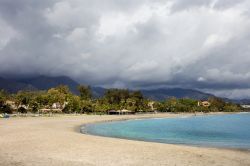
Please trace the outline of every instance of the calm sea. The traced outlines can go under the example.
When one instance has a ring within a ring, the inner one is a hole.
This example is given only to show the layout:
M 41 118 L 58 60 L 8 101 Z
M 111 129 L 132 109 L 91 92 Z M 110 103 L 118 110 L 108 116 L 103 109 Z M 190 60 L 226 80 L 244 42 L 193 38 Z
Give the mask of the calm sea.
M 102 123 L 92 124 L 87 125 L 83 130 L 88 133 L 95 135 L 128 139 L 148 141 L 165 143 L 176 144 L 182 144 L 200 146 L 222 147 L 231 148 L 250 149 L 250 113 L 241 113 L 237 114 L 220 115 L 198 116 L 190 116 L 175 118 L 150 119 L 136 120 L 122 121 Z

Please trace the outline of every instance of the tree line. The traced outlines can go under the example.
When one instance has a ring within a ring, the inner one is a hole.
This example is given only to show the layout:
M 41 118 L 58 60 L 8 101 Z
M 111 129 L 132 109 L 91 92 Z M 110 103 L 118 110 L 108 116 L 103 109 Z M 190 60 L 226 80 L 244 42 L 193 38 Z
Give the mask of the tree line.
M 207 107 L 203 106 L 198 106 L 198 101 L 193 99 L 185 98 L 181 99 L 171 98 L 161 102 L 157 101 L 153 101 L 146 98 L 143 95 L 140 91 L 130 91 L 127 89 L 107 89 L 103 97 L 97 99 L 93 98 L 92 91 L 90 86 L 81 85 L 78 87 L 79 95 L 72 94 L 66 85 L 61 85 L 54 88 L 52 88 L 46 91 L 20 91 L 15 94 L 10 94 L 1 89 L 0 94 L 0 113 L 8 113 L 10 114 L 14 112 L 25 113 L 29 112 L 36 113 L 41 113 L 41 110 L 44 109 L 49 110 L 50 113 L 56 113 L 52 107 L 55 103 L 61 107 L 59 113 L 78 113 L 80 114 L 85 113 L 89 114 L 93 113 L 98 114 L 107 114 L 111 110 L 120 110 L 124 109 L 129 110 L 134 113 L 150 112 L 154 111 L 163 112 L 208 112 L 231 111 L 238 111 L 241 109 L 240 106 L 235 104 L 226 102 L 219 98 L 213 97 L 209 98 L 208 101 L 211 104 Z M 13 108 L 13 103 L 15 103 L 16 108 Z

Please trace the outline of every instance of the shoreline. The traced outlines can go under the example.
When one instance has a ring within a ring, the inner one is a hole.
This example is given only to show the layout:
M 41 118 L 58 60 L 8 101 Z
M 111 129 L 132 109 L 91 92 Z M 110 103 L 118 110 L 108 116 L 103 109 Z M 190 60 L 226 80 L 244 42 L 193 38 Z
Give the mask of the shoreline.
M 119 119 L 114 119 L 99 121 L 93 122 L 86 124 L 80 125 L 75 127 L 75 130 L 83 134 L 86 134 L 91 135 L 93 134 L 83 133 L 81 131 L 82 126 L 83 128 L 87 125 L 92 124 L 104 123 L 113 122 L 121 121 L 134 120 L 148 119 L 152 119 L 175 118 L 180 118 L 180 116 L 186 116 L 190 117 L 195 116 L 202 116 L 219 115 L 231 114 L 248 113 L 246 112 L 218 112 L 200 113 L 174 113 L 164 112 L 166 113 L 149 114 L 142 114 L 128 115 L 131 116 L 136 116 L 134 117 L 125 118 Z M 107 115 L 110 116 L 125 116 L 123 115 Z M 146 115 L 154 115 L 155 117 L 148 116 Z M 171 116 L 171 117 L 168 115 L 177 115 L 175 116 Z M 166 117 L 164 117 L 164 114 L 168 116 Z M 157 116 L 158 114 L 159 116 L 159 117 Z M 143 117 L 144 115 L 146 117 Z M 102 116 L 104 115 L 99 115 Z M 97 114 L 96 116 L 98 116 Z M 137 117 L 138 115 L 139 117 Z M 141 115 L 142 117 L 140 117 Z M 111 138 L 113 138 L 112 136 Z
M 121 139 L 83 134 L 79 132 L 79 126 L 86 124 L 107 121 L 114 121 L 127 119 L 150 118 L 158 118 L 177 117 L 191 114 L 175 114 L 163 113 L 165 114 L 124 115 L 120 116 L 114 115 L 92 115 L 72 116 L 42 117 L 10 118 L 0 120 L 0 131 L 1 135 L 0 140 L 0 165 L 6 166 L 19 165 L 50 165 L 54 166 L 65 165 L 85 165 L 90 166 L 97 165 L 104 166 L 102 165 L 114 166 L 125 165 L 152 166 L 165 165 L 188 166 L 213 165 L 238 166 L 246 166 L 250 165 L 250 152 L 246 151 L 233 150 L 229 149 L 221 149 L 202 147 L 196 147 L 184 145 L 167 144 L 152 142 L 146 142 L 133 140 Z
M 188 144 L 174 143 L 168 143 L 152 141 L 149 141 L 141 139 L 137 139 L 118 137 L 106 136 L 95 134 L 88 133 L 84 128 L 88 125 L 95 124 L 105 123 L 109 123 L 123 121 L 137 120 L 150 119 L 156 119 L 175 118 L 182 118 L 183 116 L 187 117 L 204 116 L 223 115 L 234 114 L 249 113 L 247 112 L 214 112 L 210 113 L 200 113 L 196 114 L 192 113 L 180 113 L 174 114 L 173 112 L 173 115 L 177 115 L 178 116 L 168 117 L 170 116 L 164 117 L 163 118 L 160 114 L 160 117 L 146 117 L 132 118 L 128 118 L 112 120 L 107 120 L 95 122 L 84 124 L 80 126 L 76 126 L 75 129 L 76 131 L 81 133 L 82 134 L 93 136 L 108 138 L 120 139 L 124 140 L 139 141 L 144 142 L 155 143 L 171 145 L 186 146 L 190 147 L 207 148 L 216 149 L 221 150 L 219 149 L 229 150 L 233 150 L 245 152 L 250 152 L 250 149 L 238 148 L 222 147 L 203 145 Z M 143 114 L 146 115 L 148 114 Z

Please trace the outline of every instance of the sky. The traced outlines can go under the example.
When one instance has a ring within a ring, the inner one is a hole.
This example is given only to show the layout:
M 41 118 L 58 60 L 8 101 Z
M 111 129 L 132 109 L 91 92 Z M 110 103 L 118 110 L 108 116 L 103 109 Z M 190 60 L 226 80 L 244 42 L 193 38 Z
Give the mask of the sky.
M 5 0 L 0 0 L 0 76 L 18 76 L 23 77 L 35 75 L 42 75 L 57 76 L 66 75 L 82 83 L 97 86 L 124 88 L 141 88 L 176 87 L 198 89 L 224 97 L 235 98 L 250 98 L 250 0 L 244 0 L 110 0 Z

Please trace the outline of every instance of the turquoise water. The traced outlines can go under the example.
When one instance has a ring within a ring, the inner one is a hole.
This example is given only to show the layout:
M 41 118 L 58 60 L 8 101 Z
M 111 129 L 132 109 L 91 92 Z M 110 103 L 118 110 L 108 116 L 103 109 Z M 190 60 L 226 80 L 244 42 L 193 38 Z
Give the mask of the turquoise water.
M 250 149 L 250 113 L 240 113 L 238 114 L 219 115 L 199 116 L 195 116 L 175 118 L 151 119 L 136 120 L 122 121 L 91 124 L 85 126 L 82 132 L 86 132 L 90 134 L 102 136 L 139 140 L 157 142 L 175 144 L 183 144 L 199 146 L 224 147 L 229 148 Z

